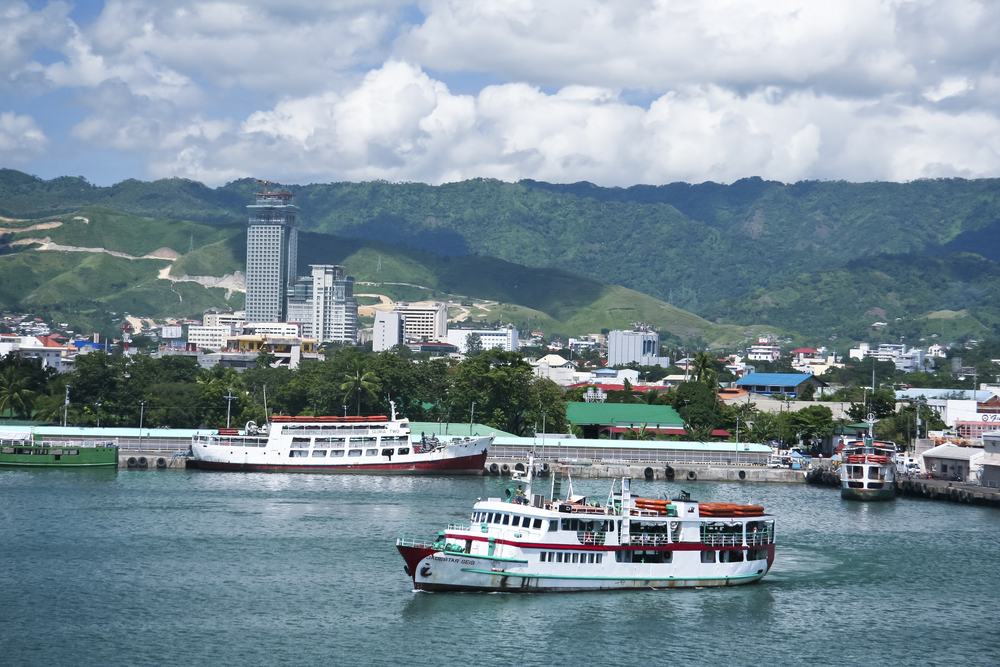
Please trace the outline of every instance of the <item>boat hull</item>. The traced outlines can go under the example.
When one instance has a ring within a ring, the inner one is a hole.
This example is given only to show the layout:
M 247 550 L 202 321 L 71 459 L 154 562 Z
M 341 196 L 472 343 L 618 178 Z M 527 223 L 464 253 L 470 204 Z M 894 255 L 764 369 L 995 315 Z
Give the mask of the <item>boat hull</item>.
M 615 563 L 610 551 L 597 572 L 583 573 L 593 565 L 582 564 L 569 569 L 560 567 L 558 572 L 543 572 L 544 565 L 533 563 L 527 558 L 521 561 L 485 558 L 463 553 L 437 551 L 423 547 L 396 545 L 406 563 L 406 571 L 412 578 L 414 590 L 441 592 L 568 592 L 666 589 L 735 586 L 755 583 L 765 576 L 773 561 L 774 547 L 767 545 L 768 559 L 730 564 L 698 564 L 695 560 L 697 552 L 689 552 L 692 557 L 686 561 L 672 564 Z
M 482 453 L 464 457 L 442 458 L 419 461 L 393 463 L 345 464 L 327 465 L 254 463 L 188 458 L 189 467 L 206 470 L 252 472 L 274 472 L 297 473 L 388 475 L 482 475 L 488 453 L 484 450 Z
M 0 468 L 91 468 L 100 467 L 117 468 L 119 460 L 117 447 L 84 448 L 80 447 L 36 448 L 15 447 L 9 448 L 3 447 L 14 451 L 0 453 Z M 31 450 L 33 453 L 18 453 Z M 68 452 L 77 452 L 72 454 Z
M 841 487 L 841 498 L 845 500 L 868 501 L 886 501 L 895 500 L 896 496 L 895 485 L 887 485 L 881 489 L 865 489 Z

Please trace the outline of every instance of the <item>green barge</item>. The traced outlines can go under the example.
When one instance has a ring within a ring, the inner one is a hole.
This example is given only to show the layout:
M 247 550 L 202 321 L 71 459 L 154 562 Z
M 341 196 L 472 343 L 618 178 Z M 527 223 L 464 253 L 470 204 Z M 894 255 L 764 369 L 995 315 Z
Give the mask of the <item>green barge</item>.
M 88 467 L 118 467 L 118 446 L 112 443 L 98 443 L 93 445 L 76 442 L 57 442 L 4 441 L 0 447 L 0 467 L 20 467 L 43 468 L 54 467 L 65 468 Z

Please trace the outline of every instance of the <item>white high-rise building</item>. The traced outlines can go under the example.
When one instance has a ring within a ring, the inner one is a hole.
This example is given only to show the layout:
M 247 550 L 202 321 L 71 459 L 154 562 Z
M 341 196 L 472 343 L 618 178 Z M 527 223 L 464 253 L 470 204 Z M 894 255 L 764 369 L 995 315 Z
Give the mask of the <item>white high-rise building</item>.
M 373 332 L 373 351 L 378 352 L 385 351 L 404 342 L 404 317 L 402 313 L 392 312 L 376 311 Z
M 282 322 L 287 320 L 286 291 L 295 281 L 297 273 L 297 217 L 298 207 L 290 203 L 292 193 L 256 193 L 256 203 L 248 206 L 249 216 L 247 235 L 246 310 L 246 320 L 250 322 Z
M 312 295 L 313 308 L 312 333 L 319 343 L 336 342 L 356 344 L 357 338 L 358 304 L 353 294 L 354 276 L 344 276 L 343 266 L 333 265 L 311 265 L 313 282 Z

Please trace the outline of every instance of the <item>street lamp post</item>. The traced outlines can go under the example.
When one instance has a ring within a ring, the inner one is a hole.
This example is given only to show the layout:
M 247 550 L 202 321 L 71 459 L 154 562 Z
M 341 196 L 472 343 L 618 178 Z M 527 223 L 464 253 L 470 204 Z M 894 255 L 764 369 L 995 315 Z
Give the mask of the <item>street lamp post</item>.
M 65 390 L 64 415 L 63 423 L 63 427 L 67 427 L 68 413 L 68 406 L 70 401 L 69 396 L 70 385 L 66 385 Z
M 231 402 L 237 397 L 232 394 L 232 389 L 233 388 L 229 387 L 227 396 L 223 397 L 227 400 L 227 430 L 230 426 L 231 408 Z
M 472 401 L 471 407 L 470 422 L 470 437 L 472 434 L 472 432 L 474 420 L 474 412 L 477 401 Z
M 100 425 L 100 408 L 102 404 L 103 403 L 99 401 L 95 404 L 97 409 L 96 413 L 97 417 L 97 426 L 99 429 Z
M 144 406 L 146 402 L 145 400 L 140 400 L 140 413 L 139 436 L 139 441 L 138 443 L 139 451 L 141 451 L 142 432 L 144 412 Z

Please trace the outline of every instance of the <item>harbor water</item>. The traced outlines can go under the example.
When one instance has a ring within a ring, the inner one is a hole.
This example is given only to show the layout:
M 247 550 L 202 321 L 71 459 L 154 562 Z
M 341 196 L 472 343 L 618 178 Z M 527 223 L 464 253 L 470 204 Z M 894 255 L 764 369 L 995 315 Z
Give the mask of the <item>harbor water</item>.
M 575 667 L 582 665 L 995 665 L 1000 663 L 1000 548 L 1000 510 L 913 499 L 871 504 L 840 500 L 837 489 L 784 484 L 632 482 L 634 493 L 655 498 L 687 489 L 695 500 L 763 505 L 777 518 L 777 550 L 773 570 L 758 584 L 718 589 L 558 594 L 415 594 L 394 545 L 395 537 L 431 538 L 448 523 L 466 523 L 476 498 L 501 495 L 504 481 L 496 478 L 432 478 L 94 470 L 0 471 L 0 665 L 545 665 Z M 609 493 L 610 479 L 575 480 L 574 491 L 602 501 Z

